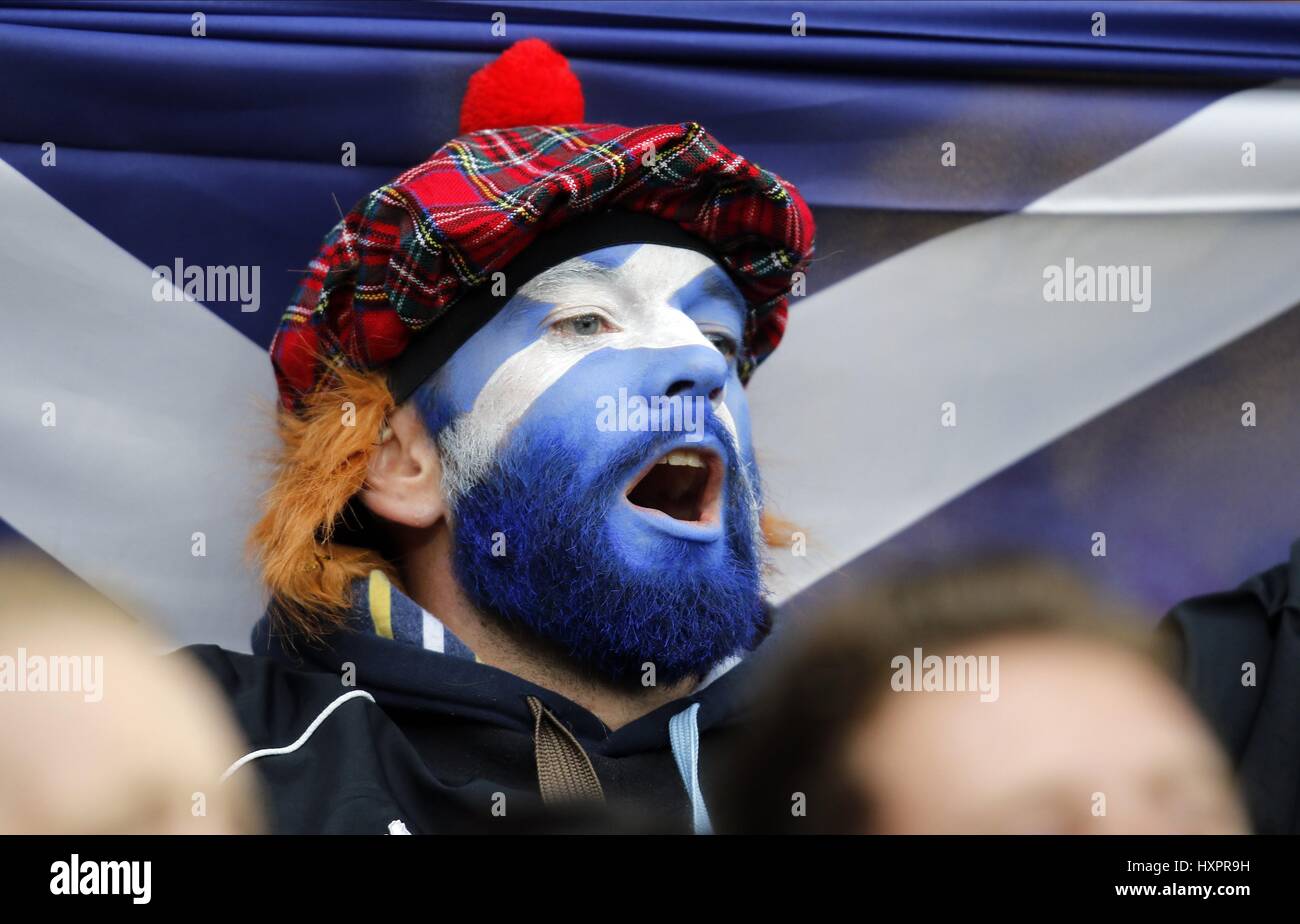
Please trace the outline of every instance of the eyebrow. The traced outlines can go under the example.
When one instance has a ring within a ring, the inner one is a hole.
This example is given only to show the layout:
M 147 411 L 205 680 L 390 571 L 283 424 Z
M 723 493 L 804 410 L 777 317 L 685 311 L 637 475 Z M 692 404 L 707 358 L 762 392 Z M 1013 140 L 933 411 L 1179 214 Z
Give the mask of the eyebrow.
M 736 287 L 721 269 L 715 266 L 708 268 L 703 271 L 706 276 L 702 283 L 702 290 L 711 297 L 729 303 L 743 314 L 747 306 Z
M 569 289 L 578 286 L 601 286 L 612 289 L 617 288 L 616 271 L 597 264 L 581 260 L 572 260 L 549 269 L 524 284 L 517 292 L 528 298 L 540 302 L 554 302 Z
M 623 286 L 619 270 L 578 258 L 548 269 L 523 285 L 517 292 L 534 301 L 548 303 L 558 302 L 562 297 L 571 296 L 573 288 L 601 288 L 616 292 L 622 291 Z M 715 263 L 683 286 L 678 292 L 690 288 L 701 275 L 700 290 L 708 297 L 730 305 L 744 318 L 748 304 L 725 271 Z

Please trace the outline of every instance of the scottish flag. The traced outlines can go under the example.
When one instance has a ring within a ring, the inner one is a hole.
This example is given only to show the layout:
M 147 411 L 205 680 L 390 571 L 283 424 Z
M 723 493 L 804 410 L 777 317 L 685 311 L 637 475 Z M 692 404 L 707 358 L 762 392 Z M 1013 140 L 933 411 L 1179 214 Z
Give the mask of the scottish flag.
M 136 2 L 0 4 L 0 499 L 10 545 L 34 544 L 124 607 L 153 621 L 179 642 L 212 641 L 243 649 L 263 599 L 242 547 L 264 480 L 275 388 L 266 347 L 323 235 L 353 203 L 451 139 L 467 77 L 514 41 L 536 35 L 566 54 L 585 88 L 588 121 L 629 125 L 697 121 L 735 150 L 796 184 L 811 203 L 819 229 L 816 256 L 781 346 L 750 383 L 755 441 L 769 503 L 799 534 L 774 554 L 778 600 L 910 560 L 1002 545 L 1043 549 L 1160 609 L 1188 595 L 1229 586 L 1281 559 L 1300 528 L 1300 6 L 1226 3 L 359 3 Z

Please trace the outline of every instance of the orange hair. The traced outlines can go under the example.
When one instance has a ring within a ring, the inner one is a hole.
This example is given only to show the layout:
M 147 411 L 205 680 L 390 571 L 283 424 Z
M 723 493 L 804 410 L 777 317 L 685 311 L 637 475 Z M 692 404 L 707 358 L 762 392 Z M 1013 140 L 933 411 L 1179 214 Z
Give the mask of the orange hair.
M 262 515 L 249 535 L 249 550 L 257 560 L 278 614 L 308 638 L 318 639 L 341 626 L 348 608 L 351 583 L 378 568 L 396 582 L 396 568 L 375 549 L 335 542 L 335 533 L 344 522 L 351 500 L 363 488 L 371 456 L 378 445 L 384 422 L 396 404 L 381 372 L 360 372 L 338 367 L 327 383 L 307 396 L 298 414 L 281 407 L 276 420 L 281 444 L 276 455 L 273 484 L 262 500 Z
M 351 584 L 376 569 L 384 572 L 395 585 L 402 586 L 396 566 L 372 543 L 352 544 L 359 512 L 349 505 L 364 486 L 371 456 L 378 446 L 385 421 L 396 404 L 383 374 L 338 367 L 324 385 L 308 395 L 298 413 L 279 407 L 276 421 L 281 444 L 274 456 L 274 482 L 262 499 L 262 514 L 249 535 L 248 546 L 274 602 L 273 614 L 298 633 L 316 641 L 341 627 L 350 604 Z M 771 547 L 786 546 L 795 527 L 765 511 L 760 522 L 764 540 Z M 350 542 L 335 541 L 340 530 Z
M 776 548 L 788 546 L 798 528 L 794 523 L 764 509 L 760 517 L 760 527 L 764 541 L 769 548 Z

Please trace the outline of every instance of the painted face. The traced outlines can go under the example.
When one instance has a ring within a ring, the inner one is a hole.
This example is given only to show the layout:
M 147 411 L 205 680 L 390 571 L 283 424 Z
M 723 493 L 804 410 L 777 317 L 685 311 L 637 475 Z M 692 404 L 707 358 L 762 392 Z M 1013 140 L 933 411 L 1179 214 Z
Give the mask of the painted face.
M 661 682 L 701 673 L 754 641 L 762 621 L 757 473 L 753 461 L 746 401 L 735 358 L 744 330 L 744 301 L 724 271 L 701 253 L 659 245 L 628 245 L 599 250 L 559 265 L 533 279 L 422 388 L 416 398 L 441 452 L 456 541 L 456 569 L 464 591 L 476 605 L 564 647 L 575 660 L 611 679 L 638 679 L 649 662 Z

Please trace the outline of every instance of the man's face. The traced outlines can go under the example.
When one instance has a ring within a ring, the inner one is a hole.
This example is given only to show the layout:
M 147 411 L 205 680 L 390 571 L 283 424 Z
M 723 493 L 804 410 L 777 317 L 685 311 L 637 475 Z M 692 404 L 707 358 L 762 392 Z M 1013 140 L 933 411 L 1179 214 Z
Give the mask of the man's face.
M 1183 694 L 1150 663 L 1110 644 L 1041 635 L 990 639 L 974 653 L 1000 657 L 1000 696 L 992 703 L 961 693 L 890 693 L 851 738 L 848 754 L 850 773 L 875 811 L 873 830 L 880 833 L 1004 834 L 1009 833 L 1205 834 L 1246 833 L 1246 822 L 1225 759 Z
M 659 245 L 626 245 L 599 250 L 555 267 L 530 281 L 419 393 L 420 407 L 441 451 L 456 543 L 456 573 L 471 602 L 566 649 L 575 660 L 614 680 L 631 680 L 652 662 L 660 682 L 702 672 L 753 641 L 762 620 L 758 536 L 758 493 L 745 394 L 737 375 L 737 354 L 744 335 L 745 303 L 723 270 L 699 252 Z

